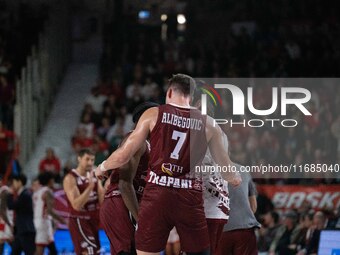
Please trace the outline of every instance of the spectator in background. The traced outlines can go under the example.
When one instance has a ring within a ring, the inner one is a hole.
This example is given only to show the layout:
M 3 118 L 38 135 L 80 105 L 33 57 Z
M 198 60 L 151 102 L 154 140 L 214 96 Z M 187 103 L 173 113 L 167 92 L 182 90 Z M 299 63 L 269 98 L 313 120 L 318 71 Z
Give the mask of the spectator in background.
M 293 250 L 299 251 L 303 248 L 306 247 L 308 240 L 309 242 L 310 230 L 313 226 L 313 221 L 314 213 L 311 211 L 307 213 L 302 213 L 300 217 L 300 226 L 301 230 L 298 237 L 296 241 L 296 243 L 290 245 L 289 248 Z
M 95 154 L 95 163 L 93 164 L 97 165 L 103 161 L 105 160 L 108 155 L 109 144 L 105 141 L 107 140 L 101 138 L 100 136 L 96 135 L 94 138 L 94 142 L 92 146 L 91 145 L 92 150 Z
M 78 127 L 75 134 L 72 138 L 72 146 L 75 151 L 79 148 L 89 148 L 92 146 L 93 142 L 93 138 L 88 138 L 86 135 L 86 130 Z
M 9 130 L 4 127 L 2 122 L 0 120 L 0 174 L 2 174 L 3 175 L 6 171 L 7 165 L 9 161 L 11 154 L 12 150 L 11 146 L 14 142 L 15 136 L 14 132 Z
M 122 106 L 119 110 L 119 115 L 124 117 L 124 130 L 128 132 L 132 130 L 134 127 L 134 125 L 132 119 L 132 115 L 128 110 L 126 106 Z
M 277 254 L 280 255 L 288 255 L 292 254 L 292 255 L 296 253 L 295 249 L 290 248 L 290 245 L 294 244 L 295 241 L 299 235 L 301 230 L 299 226 L 297 225 L 298 221 L 298 216 L 296 212 L 294 211 L 289 211 L 284 215 L 284 219 L 283 224 L 277 230 L 276 236 L 270 246 L 269 253 L 271 255 Z
M 103 119 L 106 118 L 109 120 L 109 125 L 111 126 L 115 124 L 116 118 L 116 113 L 113 107 L 112 109 L 109 105 L 105 105 L 107 106 L 104 106 L 103 111 L 101 115 L 101 123 Z
M 124 117 L 118 117 L 116 122 L 115 125 L 113 125 L 107 133 L 106 140 L 110 145 L 112 151 L 113 150 L 118 146 L 121 141 L 123 137 L 129 130 L 125 130 L 125 121 Z
M 91 116 L 90 117 L 91 122 L 95 122 L 96 124 L 97 120 L 98 122 L 99 116 L 94 110 L 92 105 L 88 103 L 86 103 L 83 108 L 81 115 L 82 116 L 81 118 L 81 122 L 83 117 L 83 116 L 87 114 Z
M 27 255 L 35 255 L 35 229 L 33 221 L 33 205 L 32 198 L 31 194 L 25 186 L 27 182 L 27 178 L 24 174 L 20 174 L 17 176 L 12 176 L 12 188 L 16 195 L 10 194 L 7 200 L 8 206 L 9 209 L 14 211 L 15 215 L 14 220 L 14 241 L 12 247 L 12 255 L 20 255 L 22 251 Z
M 60 174 L 61 168 L 60 160 L 58 158 L 55 154 L 54 150 L 51 148 L 47 148 L 46 150 L 46 154 L 45 158 L 40 161 L 39 166 L 39 172 L 41 173 L 46 172 L 50 172 L 54 175 L 57 182 L 60 182 L 60 178 L 61 178 Z
M 263 218 L 263 222 L 262 226 L 258 231 L 259 235 L 258 242 L 259 254 L 262 255 L 267 255 L 269 251 L 270 246 L 276 234 L 277 230 L 279 226 L 278 224 L 279 222 L 279 217 L 278 213 L 274 211 L 269 211 L 271 212 L 266 213 Z
M 221 239 L 220 244 L 217 249 L 217 254 L 222 255 L 236 255 L 240 254 L 245 255 L 255 255 L 258 253 L 257 248 L 257 243 L 255 233 L 255 229 L 260 227 L 260 223 L 256 219 L 254 213 L 256 212 L 257 206 L 256 197 L 257 193 L 255 185 L 253 182 L 250 174 L 245 172 L 240 172 L 242 180 L 242 183 L 237 187 L 229 186 L 230 210 L 228 223 L 224 227 L 224 232 Z M 238 172 L 240 169 L 240 165 L 236 165 Z
M 133 99 L 135 97 L 140 97 L 142 94 L 142 87 L 140 83 L 135 79 L 132 84 L 129 85 L 126 90 L 126 98 L 129 99 Z
M 303 201 L 301 205 L 297 210 L 297 211 L 299 214 L 300 215 L 307 215 L 310 211 L 311 213 L 312 207 L 312 205 L 310 201 L 304 200 L 306 201 Z
M 86 138 L 92 139 L 94 135 L 95 131 L 95 126 L 93 122 L 92 121 L 91 114 L 87 113 L 83 113 L 85 114 L 81 117 L 81 122 L 78 126 L 78 128 L 82 129 L 86 132 L 85 133 Z
M 314 214 L 312 227 L 309 228 L 306 234 L 306 246 L 302 250 L 297 253 L 299 255 L 308 255 L 317 254 L 321 231 L 321 230 L 325 228 L 327 224 L 327 219 L 324 213 L 320 211 Z
M 99 136 L 103 139 L 105 139 L 107 134 L 111 127 L 109 118 L 105 117 L 104 116 L 101 120 L 101 124 L 97 129 L 96 131 Z
M 111 109 L 112 110 L 113 110 L 119 107 L 119 106 L 116 96 L 113 94 L 109 94 L 109 96 L 108 96 L 106 101 L 103 104 L 103 110 L 106 107 L 110 107 Z
M 158 89 L 158 85 L 154 82 L 153 82 L 151 77 L 147 77 L 144 85 L 142 89 L 142 93 L 144 100 L 150 100 L 151 96 L 153 95 L 153 91 L 157 89 Z
M 91 89 L 91 94 L 86 98 L 85 102 L 91 105 L 92 105 L 93 109 L 94 112 L 98 114 L 103 110 L 103 103 L 106 101 L 107 97 L 98 93 L 100 92 L 98 87 L 95 87 Z

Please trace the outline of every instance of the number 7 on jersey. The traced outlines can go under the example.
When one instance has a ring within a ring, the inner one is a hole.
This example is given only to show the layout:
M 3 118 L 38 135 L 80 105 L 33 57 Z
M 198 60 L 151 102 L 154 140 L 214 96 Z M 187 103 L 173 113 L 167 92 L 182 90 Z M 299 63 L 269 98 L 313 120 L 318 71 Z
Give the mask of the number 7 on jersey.
M 172 139 L 174 140 L 178 140 L 178 141 L 173 151 L 170 156 L 170 158 L 178 160 L 179 158 L 179 153 L 184 143 L 187 134 L 185 133 L 174 130 L 172 135 Z

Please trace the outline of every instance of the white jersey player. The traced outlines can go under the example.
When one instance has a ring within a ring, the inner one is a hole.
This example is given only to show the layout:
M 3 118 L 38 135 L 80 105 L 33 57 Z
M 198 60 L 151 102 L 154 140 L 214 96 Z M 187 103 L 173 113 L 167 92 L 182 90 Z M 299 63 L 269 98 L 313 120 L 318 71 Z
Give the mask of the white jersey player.
M 0 188 L 0 243 L 2 244 L 5 242 L 11 242 L 13 239 L 13 212 L 12 210 L 8 210 L 7 205 L 7 195 L 8 195 L 10 191 L 8 186 L 3 184 Z
M 41 186 L 33 194 L 34 218 L 34 223 L 36 230 L 36 234 L 35 241 L 37 249 L 37 255 L 42 255 L 45 247 L 54 242 L 53 218 L 57 220 L 62 223 L 65 223 L 64 219 L 57 215 L 53 209 L 53 204 L 54 200 L 52 188 L 54 183 L 54 177 L 50 172 L 45 172 L 39 175 L 38 179 Z
M 211 255 L 216 253 L 217 246 L 221 238 L 223 231 L 224 224 L 226 224 L 229 218 L 229 209 L 230 211 L 229 203 L 228 182 L 222 178 L 221 173 L 217 171 L 216 163 L 214 162 L 210 153 L 209 149 L 208 149 L 203 162 L 204 167 L 206 167 L 204 172 L 202 170 L 202 177 L 204 189 L 203 188 L 204 208 L 207 221 L 210 239 L 210 243 Z M 222 139 L 225 150 L 228 151 L 228 141 L 227 136 L 223 133 Z M 206 171 L 209 169 L 211 171 Z

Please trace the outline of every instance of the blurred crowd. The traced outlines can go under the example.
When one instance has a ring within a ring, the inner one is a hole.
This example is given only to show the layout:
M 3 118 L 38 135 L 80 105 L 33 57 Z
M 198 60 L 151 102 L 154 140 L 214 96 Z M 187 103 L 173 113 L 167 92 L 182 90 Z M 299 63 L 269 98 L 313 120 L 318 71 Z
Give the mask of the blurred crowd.
M 296 210 L 292 210 L 281 214 L 274 210 L 271 210 L 257 217 L 261 220 L 262 227 L 257 232 L 259 254 L 262 255 L 274 254 L 291 255 L 317 254 L 319 245 L 320 236 L 321 230 L 340 228 L 340 207 L 336 210 L 332 211 L 327 210 L 323 211 L 314 211 L 309 203 L 305 202 L 301 207 Z
M 46 20 L 48 13 L 46 5 L 42 3 L 34 6 L 29 3 L 22 1 L 21 2 L 0 0 L 0 174 L 4 173 L 9 159 L 14 147 L 13 144 L 15 143 L 13 130 L 14 126 L 14 110 L 16 82 L 20 77 L 20 70 L 26 63 L 26 58 L 30 53 L 32 45 L 37 44 L 39 32 L 43 29 L 44 20 Z

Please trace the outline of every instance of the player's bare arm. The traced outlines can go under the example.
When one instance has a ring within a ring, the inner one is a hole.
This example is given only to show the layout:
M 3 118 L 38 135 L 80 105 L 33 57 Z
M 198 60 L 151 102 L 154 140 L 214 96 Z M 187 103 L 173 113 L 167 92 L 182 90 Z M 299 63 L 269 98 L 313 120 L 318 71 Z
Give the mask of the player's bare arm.
M 213 120 L 211 117 L 207 116 L 206 129 L 206 135 L 209 148 L 212 156 L 214 160 L 218 165 L 223 166 L 233 165 L 233 163 L 230 159 L 228 152 L 225 149 L 223 145 L 223 139 L 222 141 L 223 132 L 219 126 L 217 125 L 214 126 Z M 238 173 L 234 173 L 230 171 L 225 171 L 227 172 L 222 172 L 221 174 L 224 179 L 230 183 L 235 186 L 239 185 L 241 183 L 241 179 L 239 174 Z
M 0 216 L 4 221 L 7 225 L 11 226 L 11 224 L 8 218 L 7 211 L 7 201 L 8 193 L 7 191 L 3 191 L 1 194 L 0 199 Z
M 142 146 L 130 160 L 127 164 L 120 168 L 119 177 L 119 189 L 121 192 L 122 198 L 126 206 L 131 213 L 135 220 L 138 221 L 138 202 L 133 184 L 133 180 L 136 174 L 139 162 L 147 147 L 144 141 L 144 143 Z
M 105 189 L 101 181 L 99 180 L 98 179 L 97 186 L 97 192 L 98 196 L 99 204 L 102 204 L 104 200 L 105 193 Z M 91 176 L 93 173 L 92 171 Z M 91 178 L 92 180 L 92 177 Z
M 66 195 L 74 209 L 79 211 L 87 202 L 89 198 L 90 194 L 94 187 L 94 185 L 93 178 L 89 178 L 89 183 L 88 187 L 84 190 L 84 192 L 80 194 L 80 192 L 77 186 L 75 178 L 72 175 L 68 174 L 65 178 L 63 184 Z
M 54 196 L 52 192 L 51 191 L 47 191 L 44 195 L 44 199 L 46 203 L 47 207 L 47 213 L 52 216 L 52 218 L 63 224 L 65 224 L 66 223 L 63 217 L 59 216 L 54 209 Z
M 124 144 L 111 154 L 108 159 L 98 166 L 96 170 L 96 176 L 99 177 L 106 171 L 113 169 L 119 168 L 128 162 L 139 149 L 143 144 L 147 138 L 151 130 L 152 130 L 156 123 L 158 115 L 158 109 L 156 106 L 145 111 L 139 120 L 136 127 L 127 139 Z

